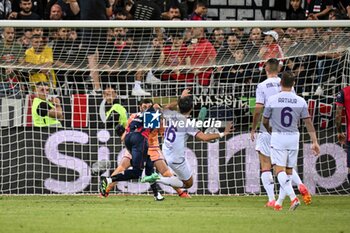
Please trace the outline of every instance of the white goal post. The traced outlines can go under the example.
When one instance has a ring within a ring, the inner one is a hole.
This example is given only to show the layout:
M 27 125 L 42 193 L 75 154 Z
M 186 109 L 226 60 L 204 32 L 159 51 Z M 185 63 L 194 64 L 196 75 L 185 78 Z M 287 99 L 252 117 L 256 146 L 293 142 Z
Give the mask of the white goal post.
M 129 114 L 138 112 L 138 101 L 144 98 L 150 98 L 155 102 L 163 104 L 176 100 L 184 88 L 191 88 L 194 102 L 193 117 L 214 118 L 224 122 L 235 121 L 235 133 L 231 136 L 214 143 L 202 143 L 189 138 L 186 155 L 193 171 L 195 181 L 189 192 L 195 194 L 225 194 L 229 195 L 266 194 L 260 183 L 259 161 L 255 149 L 255 143 L 249 140 L 249 134 L 255 102 L 255 92 L 257 84 L 266 78 L 264 63 L 268 58 L 278 58 L 281 63 L 281 71 L 292 71 L 296 77 L 296 93 L 306 98 L 321 145 L 321 156 L 315 159 L 310 152 L 310 142 L 304 128 L 300 127 L 301 135 L 300 150 L 297 169 L 304 182 L 313 194 L 350 194 L 350 186 L 346 179 L 346 149 L 337 144 L 335 124 L 335 97 L 339 90 L 350 83 L 350 20 L 323 21 L 13 21 L 0 21 L 1 39 L 0 50 L 0 194 L 30 194 L 75 193 L 94 194 L 98 192 L 99 174 L 110 175 L 125 151 L 124 147 L 113 129 L 113 124 L 106 123 L 106 112 L 110 107 L 103 98 L 103 89 L 113 87 L 117 93 L 116 101 L 124 106 Z M 34 85 L 38 82 L 48 82 L 50 87 L 49 97 L 55 97 L 60 100 L 63 112 L 62 127 L 34 127 L 32 107 L 35 96 Z M 134 181 L 118 183 L 115 193 L 150 193 L 149 185 Z M 98 172 L 98 160 L 106 167 L 110 165 L 109 169 Z M 164 192 L 173 193 L 170 188 L 159 186 Z

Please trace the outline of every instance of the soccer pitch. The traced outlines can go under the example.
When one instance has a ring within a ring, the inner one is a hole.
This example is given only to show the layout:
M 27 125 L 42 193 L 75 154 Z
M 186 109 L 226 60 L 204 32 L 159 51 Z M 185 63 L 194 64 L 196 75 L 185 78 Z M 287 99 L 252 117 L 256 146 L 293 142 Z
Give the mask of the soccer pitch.
M 152 196 L 111 196 L 105 200 L 94 196 L 54 196 L 0 196 L 0 232 L 45 232 L 49 233 L 62 232 L 68 233 L 89 232 L 95 233 L 102 232 L 132 232 L 143 233 L 150 232 L 154 233 L 185 232 L 193 233 L 218 232 L 222 233 L 231 232 L 299 232 L 332 232 L 341 233 L 350 232 L 350 196 L 338 196 L 314 197 L 312 205 L 308 206 L 303 205 L 293 212 L 287 211 L 289 203 L 285 202 L 285 209 L 279 212 L 263 207 L 267 197 L 199 196 L 194 196 L 190 199 L 183 199 L 173 196 L 166 196 L 166 200 L 159 202 L 155 202 Z

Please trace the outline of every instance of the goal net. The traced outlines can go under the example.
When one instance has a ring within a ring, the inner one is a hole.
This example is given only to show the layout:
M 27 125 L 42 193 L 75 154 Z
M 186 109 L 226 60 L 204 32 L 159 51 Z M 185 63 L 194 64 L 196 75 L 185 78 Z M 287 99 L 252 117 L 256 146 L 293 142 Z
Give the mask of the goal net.
M 306 99 L 321 144 L 321 155 L 315 158 L 310 151 L 310 141 L 303 126 L 300 127 L 301 137 L 297 170 L 303 181 L 313 194 L 349 194 L 350 188 L 347 180 L 346 149 L 337 143 L 335 124 L 335 95 L 349 83 L 349 63 L 350 33 L 347 21 L 310 21 L 298 22 L 276 21 L 231 21 L 185 22 L 171 21 L 149 22 L 137 21 L 61 22 L 1 21 L 0 62 L 1 77 L 0 86 L 0 194 L 98 193 L 99 175 L 110 175 L 126 151 L 114 129 L 115 123 L 107 113 L 114 102 L 123 105 L 129 114 L 139 112 L 138 101 L 147 98 L 164 105 L 177 99 L 185 88 L 191 89 L 194 103 L 192 118 L 204 120 L 215 119 L 224 123 L 234 121 L 235 133 L 214 143 L 199 142 L 190 137 L 186 146 L 186 157 L 193 171 L 194 183 L 189 192 L 195 194 L 266 194 L 260 182 L 259 161 L 254 144 L 249 138 L 257 84 L 267 78 L 263 63 L 270 58 L 280 59 L 281 71 L 292 71 L 296 77 L 295 92 Z M 150 193 L 150 186 L 137 181 L 119 182 L 114 193 Z M 62 113 L 58 120 L 51 120 L 46 117 L 53 109 L 46 99 L 61 107 Z M 173 192 L 170 188 L 160 185 L 160 189 L 167 193 Z M 39 94 L 44 95 L 41 102 L 34 100 Z M 207 130 L 208 124 L 200 129 Z

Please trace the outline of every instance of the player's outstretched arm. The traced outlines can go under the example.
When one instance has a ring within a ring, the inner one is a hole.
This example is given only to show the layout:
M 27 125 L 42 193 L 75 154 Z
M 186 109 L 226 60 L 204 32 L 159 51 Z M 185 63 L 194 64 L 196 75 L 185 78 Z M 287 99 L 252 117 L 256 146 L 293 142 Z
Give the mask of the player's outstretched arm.
M 251 140 L 254 141 L 255 139 L 255 132 L 260 119 L 261 119 L 261 116 L 264 106 L 265 105 L 257 103 L 255 106 L 255 109 L 253 115 L 253 121 L 251 131 Z
M 319 155 L 320 153 L 320 147 L 318 143 L 318 139 L 317 138 L 315 129 L 311 120 L 311 118 L 307 118 L 303 120 L 306 126 L 308 132 L 312 141 L 312 145 L 311 149 L 314 151 L 315 155 Z
M 177 108 L 178 102 L 177 100 L 175 101 L 174 101 L 164 106 L 163 109 L 174 110 L 178 109 Z M 192 90 L 188 89 L 187 89 L 183 90 L 183 91 L 180 98 L 183 98 L 191 95 L 190 92 Z
M 218 139 L 223 137 L 227 135 L 232 133 L 234 130 L 233 123 L 231 122 L 226 125 L 225 130 L 223 133 L 220 133 L 206 134 L 201 131 L 199 131 L 196 135 L 196 139 L 207 142 L 210 141 Z

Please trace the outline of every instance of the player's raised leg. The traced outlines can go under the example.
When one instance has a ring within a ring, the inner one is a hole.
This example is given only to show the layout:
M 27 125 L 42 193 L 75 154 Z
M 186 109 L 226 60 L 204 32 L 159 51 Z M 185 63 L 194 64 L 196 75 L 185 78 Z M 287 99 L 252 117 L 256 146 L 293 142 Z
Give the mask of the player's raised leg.
M 293 183 L 294 182 L 297 186 L 299 191 L 302 196 L 304 203 L 307 205 L 311 204 L 312 197 L 307 188 L 302 182 L 298 174 L 295 169 L 292 169 L 292 173 L 291 178 Z
M 179 195 L 181 197 L 186 198 L 190 198 L 190 196 L 186 190 L 183 190 L 183 188 L 188 188 L 192 187 L 193 183 L 193 180 L 192 175 L 185 161 L 184 162 L 181 167 L 175 167 L 170 164 L 168 165 L 177 173 L 181 175 L 179 176 L 174 176 L 171 172 L 167 165 L 165 164 L 164 160 L 158 160 L 155 164 L 156 167 L 162 175 L 163 176 L 161 176 L 156 173 L 152 174 L 151 176 L 147 176 L 142 179 L 141 182 L 151 182 L 149 183 L 155 182 L 163 184 L 169 186 L 173 187 Z M 179 169 L 183 169 L 180 172 Z

